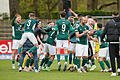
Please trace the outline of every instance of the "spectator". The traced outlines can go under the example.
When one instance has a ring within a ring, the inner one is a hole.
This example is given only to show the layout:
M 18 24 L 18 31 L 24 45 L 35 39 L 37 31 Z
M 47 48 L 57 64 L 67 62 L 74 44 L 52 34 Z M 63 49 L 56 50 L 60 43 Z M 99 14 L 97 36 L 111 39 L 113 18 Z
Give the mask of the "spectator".
M 104 30 L 103 31 L 102 35 L 101 36 L 101 45 L 103 41 L 103 39 L 105 36 L 106 34 L 107 36 L 107 40 L 109 43 L 109 50 L 110 60 L 112 68 L 112 72 L 111 76 L 116 76 L 116 70 L 115 59 L 116 56 L 117 60 L 117 70 L 119 77 L 120 75 L 120 61 L 119 48 L 119 44 L 116 42 L 119 42 L 120 28 L 120 22 L 119 13 L 117 12 L 113 12 L 112 15 L 113 18 L 109 21 L 107 23 Z

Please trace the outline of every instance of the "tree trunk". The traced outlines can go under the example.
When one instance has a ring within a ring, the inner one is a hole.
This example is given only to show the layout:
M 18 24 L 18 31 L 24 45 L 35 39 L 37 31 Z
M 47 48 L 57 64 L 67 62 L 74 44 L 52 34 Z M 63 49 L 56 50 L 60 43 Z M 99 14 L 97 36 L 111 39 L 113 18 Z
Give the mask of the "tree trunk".
M 96 10 L 97 9 L 98 1 L 99 0 L 92 0 L 91 7 L 92 5 L 92 10 Z
M 87 0 L 87 10 L 93 10 L 97 9 L 98 1 L 99 0 Z
M 120 15 L 120 0 L 117 0 L 117 8 Z
M 77 10 L 77 0 L 72 0 L 72 10 Z
M 58 7 L 59 11 L 63 11 L 63 0 L 58 0 L 61 2 L 58 3 Z
M 10 19 L 12 19 L 16 13 L 19 13 L 20 7 L 19 5 L 20 1 L 21 0 L 9 0 L 9 4 L 10 12 Z
M 33 5 L 36 17 L 37 16 L 39 16 L 39 12 L 38 9 L 39 5 L 38 4 L 38 0 L 33 0 Z
M 91 10 L 91 6 L 92 0 L 87 0 L 87 10 Z

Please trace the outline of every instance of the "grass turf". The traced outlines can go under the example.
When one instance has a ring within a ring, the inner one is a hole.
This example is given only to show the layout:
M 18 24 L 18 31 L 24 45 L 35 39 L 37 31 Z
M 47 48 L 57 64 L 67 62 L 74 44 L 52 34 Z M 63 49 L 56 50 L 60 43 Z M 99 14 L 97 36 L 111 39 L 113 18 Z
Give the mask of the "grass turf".
M 12 62 L 9 60 L 0 60 L 0 80 L 120 80 L 120 76 L 113 77 L 109 76 L 112 74 L 110 73 L 104 73 L 99 70 L 101 70 L 99 65 L 96 60 L 96 64 L 97 68 L 93 71 L 86 73 L 70 72 L 68 71 L 64 72 L 61 70 L 59 73 L 57 70 L 57 61 L 53 61 L 55 62 L 51 65 L 51 70 L 50 72 L 42 71 L 38 73 L 32 72 L 27 72 L 21 71 L 23 72 L 18 72 L 18 67 L 14 70 L 12 70 L 12 66 L 11 68 Z M 63 69 L 63 67 L 64 61 L 61 61 L 62 65 L 62 69 Z

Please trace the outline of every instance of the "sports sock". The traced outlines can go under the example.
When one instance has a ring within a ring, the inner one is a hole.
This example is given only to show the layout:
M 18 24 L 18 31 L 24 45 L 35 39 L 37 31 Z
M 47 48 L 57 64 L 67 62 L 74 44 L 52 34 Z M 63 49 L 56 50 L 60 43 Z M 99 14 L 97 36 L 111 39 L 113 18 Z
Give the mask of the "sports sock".
M 82 66 L 84 66 L 86 62 L 86 59 L 83 58 L 82 62 Z
M 12 59 L 12 64 L 15 64 L 15 59 Z
M 30 61 L 30 65 L 31 67 L 34 62 L 34 59 L 32 57 Z
M 94 59 L 91 59 L 92 65 L 95 65 Z
M 68 54 L 65 54 L 65 62 L 67 62 L 68 58 Z
M 21 47 L 18 47 L 18 54 L 22 53 L 21 52 Z
M 41 66 L 42 66 L 45 61 L 45 59 L 44 57 L 41 61 L 40 67 Z
M 60 62 L 60 54 L 57 54 L 57 61 Z
M 72 64 L 72 53 L 69 53 L 69 64 Z
M 28 51 L 30 53 L 36 50 L 38 49 L 36 48 L 38 47 L 34 46 Z
M 77 66 L 79 70 L 80 67 L 80 59 L 77 58 Z
M 108 68 L 111 68 L 110 65 L 109 61 L 107 60 L 104 61 Z
M 26 62 L 25 66 L 29 67 L 29 65 L 30 59 L 28 58 Z
M 53 60 L 49 59 L 47 66 L 48 67 L 50 67 L 53 62 Z
M 73 61 L 74 65 L 77 65 L 77 58 L 78 57 L 74 56 Z
M 46 55 L 44 65 L 43 64 L 44 68 L 47 64 L 49 60 L 49 57 L 47 56 Z
M 103 61 L 99 61 L 100 65 L 103 71 L 104 70 L 105 70 L 104 62 Z

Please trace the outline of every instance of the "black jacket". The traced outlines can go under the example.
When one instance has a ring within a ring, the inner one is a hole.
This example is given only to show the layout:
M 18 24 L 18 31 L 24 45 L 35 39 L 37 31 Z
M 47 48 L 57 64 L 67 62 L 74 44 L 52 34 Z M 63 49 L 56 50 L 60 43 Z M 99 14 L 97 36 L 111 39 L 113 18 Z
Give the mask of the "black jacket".
M 119 41 L 120 29 L 120 18 L 116 17 L 114 17 L 114 18 L 107 22 L 106 26 L 105 27 L 101 36 L 101 42 L 102 42 L 106 34 L 107 36 L 107 42 L 118 42 Z
M 63 0 L 63 9 L 67 9 L 71 8 L 71 0 Z

